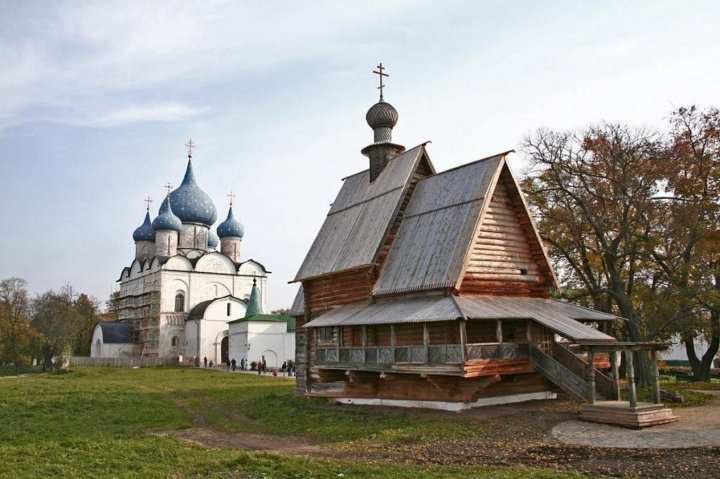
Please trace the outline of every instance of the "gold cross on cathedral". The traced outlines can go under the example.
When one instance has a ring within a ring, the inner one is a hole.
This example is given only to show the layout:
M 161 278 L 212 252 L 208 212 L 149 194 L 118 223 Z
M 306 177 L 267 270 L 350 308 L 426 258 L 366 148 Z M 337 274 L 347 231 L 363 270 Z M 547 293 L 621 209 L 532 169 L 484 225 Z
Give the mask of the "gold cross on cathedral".
M 389 75 L 385 73 L 384 72 L 384 68 L 381 62 L 378 66 L 377 65 L 378 70 L 374 70 L 373 73 L 378 75 L 380 84 L 378 88 L 380 91 L 380 101 L 383 101 L 383 90 L 384 86 L 383 81 L 383 77 L 389 77 Z
M 230 193 L 226 196 L 228 196 L 229 200 L 230 207 L 232 207 L 233 203 L 233 201 L 236 196 L 231 190 Z
M 153 201 L 149 195 L 144 201 L 147 205 L 146 209 L 149 213 L 150 207 L 150 206 Z
M 191 139 L 189 139 L 187 143 L 184 145 L 187 147 L 188 151 L 188 158 L 192 158 L 192 153 L 195 146 Z
M 169 181 L 164 187 L 166 190 L 166 195 L 169 197 L 171 191 L 173 187 L 173 186 Z

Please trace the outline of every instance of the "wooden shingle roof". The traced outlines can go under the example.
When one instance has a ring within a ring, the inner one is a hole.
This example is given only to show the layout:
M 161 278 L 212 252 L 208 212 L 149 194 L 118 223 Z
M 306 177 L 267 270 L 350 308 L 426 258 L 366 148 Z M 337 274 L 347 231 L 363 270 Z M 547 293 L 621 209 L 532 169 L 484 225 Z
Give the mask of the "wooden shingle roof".
M 294 281 L 298 281 L 373 264 L 386 234 L 398 211 L 403 195 L 414 172 L 425 153 L 424 144 L 403 153 L 390 161 L 376 181 L 371 183 L 368 169 L 345 179 L 342 187 L 328 215 L 298 272 Z
M 420 180 L 414 192 L 392 248 L 373 291 L 374 295 L 441 288 L 455 286 L 462 272 L 466 254 L 485 202 L 489 201 L 488 196 L 503 164 L 503 159 L 507 152 Z
M 574 341 L 602 341 L 615 342 L 613 338 L 579 321 L 603 321 L 620 319 L 613 315 L 592 310 L 554 299 L 522 297 L 490 296 L 467 298 L 451 296 L 431 296 L 419 298 L 395 298 L 374 303 L 357 303 L 339 307 L 322 315 L 308 323 L 306 327 L 342 326 L 434 322 L 432 321 L 472 320 L 523 319 L 532 320 L 565 337 Z

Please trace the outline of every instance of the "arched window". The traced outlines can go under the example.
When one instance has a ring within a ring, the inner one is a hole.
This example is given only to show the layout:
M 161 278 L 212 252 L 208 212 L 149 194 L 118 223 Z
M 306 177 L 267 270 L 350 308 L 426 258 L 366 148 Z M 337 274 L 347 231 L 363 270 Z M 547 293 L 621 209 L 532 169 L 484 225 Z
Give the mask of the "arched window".
M 179 340 L 178 336 L 173 336 L 171 340 L 171 346 L 176 347 L 174 346 L 178 346 Z
M 227 316 L 230 316 L 231 314 L 231 303 L 227 303 Z
M 183 293 L 179 292 L 175 297 L 175 312 L 184 312 L 185 306 L 185 297 Z

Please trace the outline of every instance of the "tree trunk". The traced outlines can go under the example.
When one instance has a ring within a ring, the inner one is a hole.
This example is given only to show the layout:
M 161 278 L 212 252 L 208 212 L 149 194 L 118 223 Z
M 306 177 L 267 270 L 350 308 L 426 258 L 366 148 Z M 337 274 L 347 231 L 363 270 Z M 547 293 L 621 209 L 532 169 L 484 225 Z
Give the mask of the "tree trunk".
M 710 371 L 712 367 L 712 363 L 720 347 L 720 311 L 712 311 L 711 316 L 711 336 L 709 346 L 700 359 L 697 355 L 694 345 L 695 336 L 690 334 L 683 335 L 682 340 L 685 346 L 686 351 L 693 373 L 693 380 L 706 382 L 710 380 Z
M 651 362 L 649 355 L 646 351 L 637 351 L 633 354 L 635 375 L 636 383 L 638 387 L 646 387 L 652 385 Z M 632 306 L 629 300 L 625 301 L 616 301 L 619 307 L 622 316 L 628 319 L 627 324 L 628 335 L 631 342 L 641 342 L 645 340 L 643 336 Z

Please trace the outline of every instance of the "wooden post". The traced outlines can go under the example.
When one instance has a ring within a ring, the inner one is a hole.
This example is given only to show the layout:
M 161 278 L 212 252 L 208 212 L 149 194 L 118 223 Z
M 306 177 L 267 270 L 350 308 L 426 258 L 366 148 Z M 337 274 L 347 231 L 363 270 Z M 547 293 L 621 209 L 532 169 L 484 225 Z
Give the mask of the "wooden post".
M 626 366 L 626 372 L 628 384 L 629 400 L 631 408 L 637 406 L 637 400 L 635 380 L 633 351 L 629 350 L 625 350 L 625 356 L 627 365 Z
M 466 321 L 462 319 L 459 323 L 459 329 L 461 345 L 461 358 L 463 366 L 467 360 L 467 352 L 466 347 L 467 349 L 466 325 Z
M 502 324 L 501 320 L 496 320 L 496 338 L 498 343 L 502 343 L 503 341 Z
M 362 338 L 363 358 L 363 364 L 366 364 L 367 360 L 366 356 L 367 340 L 367 326 L 363 325 L 362 328 Z
M 657 350 L 651 350 L 651 370 L 653 386 L 653 398 L 655 404 L 661 404 L 660 382 L 659 373 L 657 366 Z
M 616 397 L 615 399 L 619 401 L 621 398 L 620 384 L 619 377 L 619 362 L 620 358 L 619 351 L 609 351 L 611 361 L 613 378 Z
M 423 344 L 425 348 L 425 353 L 426 357 L 425 364 L 429 363 L 429 328 L 427 323 L 423 323 Z
M 392 355 L 392 362 L 394 365 L 395 361 L 396 355 L 395 349 L 396 345 L 396 338 L 395 325 L 391 323 L 390 328 L 390 339 Z
M 589 388 L 590 394 L 590 402 L 591 404 L 595 402 L 596 393 L 595 391 L 596 387 L 595 382 L 594 354 L 594 350 L 589 349 L 587 355 L 588 355 L 587 376 L 587 380 Z

